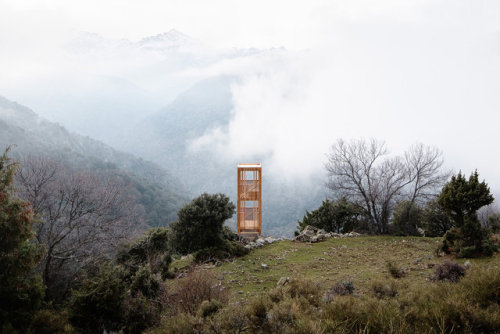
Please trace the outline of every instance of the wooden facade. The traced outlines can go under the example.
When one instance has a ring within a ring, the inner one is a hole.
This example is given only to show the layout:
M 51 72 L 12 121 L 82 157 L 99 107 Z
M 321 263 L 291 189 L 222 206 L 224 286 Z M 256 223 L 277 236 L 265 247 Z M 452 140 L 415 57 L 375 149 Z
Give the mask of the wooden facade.
M 237 220 L 237 233 L 241 235 L 247 234 L 260 235 L 262 230 L 262 175 L 261 164 L 239 164 L 237 168 Z

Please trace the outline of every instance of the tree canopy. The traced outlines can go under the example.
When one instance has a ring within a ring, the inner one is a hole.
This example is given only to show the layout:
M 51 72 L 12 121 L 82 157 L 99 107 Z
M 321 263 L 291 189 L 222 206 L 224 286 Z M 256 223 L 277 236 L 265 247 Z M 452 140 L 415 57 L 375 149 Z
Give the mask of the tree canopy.
M 219 246 L 223 241 L 223 225 L 226 220 L 232 217 L 235 212 L 235 205 L 230 201 L 229 197 L 223 194 L 210 194 L 204 193 L 183 207 L 178 213 L 178 219 L 175 223 L 171 224 L 172 236 L 172 242 L 174 250 L 182 254 L 185 254 L 206 248 Z
M 29 324 L 35 310 L 39 308 L 43 295 L 43 287 L 41 277 L 34 271 L 43 254 L 40 247 L 30 241 L 33 237 L 32 230 L 32 211 L 28 202 L 24 202 L 14 196 L 13 178 L 18 166 L 7 155 L 8 149 L 0 158 L 0 332 L 8 332 L 16 330 L 25 330 Z

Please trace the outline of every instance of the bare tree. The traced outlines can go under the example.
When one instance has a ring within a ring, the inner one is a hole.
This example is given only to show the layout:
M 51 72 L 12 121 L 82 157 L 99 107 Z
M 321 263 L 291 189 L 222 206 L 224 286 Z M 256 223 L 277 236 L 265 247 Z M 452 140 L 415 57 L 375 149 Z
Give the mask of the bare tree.
M 115 178 L 84 170 L 75 170 L 51 159 L 30 156 L 25 158 L 17 177 L 22 197 L 31 202 L 39 221 L 35 226 L 36 239 L 46 250 L 40 269 L 48 289 L 48 294 L 60 293 L 66 290 L 71 279 L 78 270 L 87 264 L 109 254 L 119 241 L 129 237 L 140 221 L 136 221 L 134 200 L 128 196 L 127 185 Z
M 353 140 L 348 143 L 340 138 L 331 148 L 326 166 L 329 178 L 327 185 L 334 197 L 345 197 L 361 206 L 365 209 L 375 231 L 379 233 L 387 233 L 391 215 L 396 202 L 405 198 L 413 203 L 418 200 L 434 193 L 437 188 L 447 179 L 447 175 L 440 172 L 442 164 L 441 154 L 438 150 L 419 144 L 411 147 L 404 157 L 390 157 L 384 142 L 372 139 L 368 142 L 362 139 L 358 140 Z
M 427 146 L 419 142 L 418 144 L 412 145 L 408 151 L 404 155 L 407 176 L 410 182 L 410 185 L 407 190 L 407 198 L 412 204 L 419 200 L 428 200 L 434 198 L 441 189 L 451 175 L 450 171 L 443 171 L 443 163 L 442 152 L 436 148 Z

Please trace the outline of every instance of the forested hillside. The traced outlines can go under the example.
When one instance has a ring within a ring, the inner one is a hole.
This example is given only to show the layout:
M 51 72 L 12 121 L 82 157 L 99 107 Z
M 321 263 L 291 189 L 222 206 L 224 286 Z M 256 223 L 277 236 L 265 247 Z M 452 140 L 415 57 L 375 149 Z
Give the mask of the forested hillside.
M 116 150 L 98 141 L 69 132 L 64 127 L 41 118 L 33 111 L 26 107 L 0 96 L 0 147 L 2 151 L 7 147 L 12 145 L 11 153 L 13 157 L 22 160 L 29 156 L 43 157 L 61 162 L 70 168 L 87 170 L 106 175 L 117 175 L 130 185 L 138 201 L 144 208 L 142 217 L 148 226 L 165 226 L 170 222 L 176 219 L 176 212 L 187 200 L 186 192 L 176 180 L 164 169 L 155 164 Z

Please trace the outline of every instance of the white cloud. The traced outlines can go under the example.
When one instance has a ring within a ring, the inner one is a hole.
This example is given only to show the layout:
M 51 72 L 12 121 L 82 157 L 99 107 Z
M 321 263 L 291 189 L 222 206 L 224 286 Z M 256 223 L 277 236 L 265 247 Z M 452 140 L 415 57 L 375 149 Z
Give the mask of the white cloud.
M 229 60 L 176 73 L 176 78 L 235 73 L 240 79 L 232 88 L 235 106 L 233 119 L 228 129 L 214 129 L 193 143 L 193 148 L 214 147 L 220 154 L 244 158 L 245 153 L 263 155 L 276 175 L 293 167 L 296 175 L 306 176 L 321 170 L 324 155 L 335 138 L 368 137 L 372 136 L 384 139 L 398 153 L 417 140 L 442 148 L 450 166 L 467 172 L 477 167 L 487 180 L 492 178 L 500 189 L 500 178 L 496 176 L 496 167 L 500 161 L 495 155 L 500 105 L 498 94 L 500 90 L 500 2 L 493 0 L 382 0 L 292 1 L 244 0 L 174 0 L 124 1 L 120 0 L 50 1 L 0 0 L 0 93 L 10 97 L 22 89 L 49 89 L 55 78 L 63 78 L 76 73 L 121 73 L 136 63 L 126 63 L 116 65 L 74 62 L 61 53 L 60 46 L 71 30 L 96 32 L 107 37 L 136 39 L 174 28 L 218 47 L 285 47 L 293 52 L 271 52 L 264 56 Z M 156 77 L 141 78 L 140 73 L 131 79 L 145 87 L 159 87 L 164 83 Z

